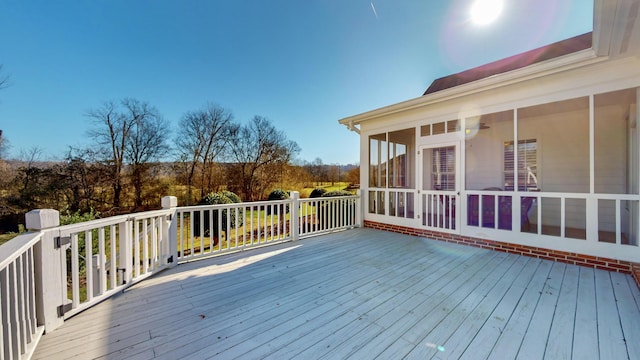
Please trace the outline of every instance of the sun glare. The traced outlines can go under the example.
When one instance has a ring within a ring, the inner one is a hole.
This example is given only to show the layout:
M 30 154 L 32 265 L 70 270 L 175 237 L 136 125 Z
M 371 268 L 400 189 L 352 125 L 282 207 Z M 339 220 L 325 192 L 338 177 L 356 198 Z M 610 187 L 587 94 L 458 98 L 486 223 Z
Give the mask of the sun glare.
M 502 10 L 503 6 L 503 0 L 475 0 L 470 9 L 471 18 L 474 23 L 478 25 L 486 25 L 494 21 L 500 14 Z

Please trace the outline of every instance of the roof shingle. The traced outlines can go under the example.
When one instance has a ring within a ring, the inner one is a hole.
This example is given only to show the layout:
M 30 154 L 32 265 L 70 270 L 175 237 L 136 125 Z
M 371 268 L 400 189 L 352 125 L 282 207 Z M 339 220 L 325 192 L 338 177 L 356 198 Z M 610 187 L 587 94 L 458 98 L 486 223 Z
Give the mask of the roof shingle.
M 588 49 L 592 47 L 592 32 L 583 34 L 529 51 L 461 72 L 434 80 L 423 95 L 429 94 L 444 90 L 499 74 L 522 68 L 536 63 L 566 55 L 582 50 Z

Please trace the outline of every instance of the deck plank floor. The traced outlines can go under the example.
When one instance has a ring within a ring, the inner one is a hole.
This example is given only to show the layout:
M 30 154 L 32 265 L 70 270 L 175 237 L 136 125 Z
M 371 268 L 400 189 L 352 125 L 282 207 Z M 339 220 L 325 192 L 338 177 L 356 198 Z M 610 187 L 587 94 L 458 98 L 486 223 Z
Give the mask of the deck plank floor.
M 313 359 L 401 359 L 510 359 L 514 358 L 549 359 L 640 359 L 640 292 L 630 276 L 370 229 L 357 229 L 179 265 L 138 284 L 65 322 L 62 327 L 42 338 L 33 359 Z

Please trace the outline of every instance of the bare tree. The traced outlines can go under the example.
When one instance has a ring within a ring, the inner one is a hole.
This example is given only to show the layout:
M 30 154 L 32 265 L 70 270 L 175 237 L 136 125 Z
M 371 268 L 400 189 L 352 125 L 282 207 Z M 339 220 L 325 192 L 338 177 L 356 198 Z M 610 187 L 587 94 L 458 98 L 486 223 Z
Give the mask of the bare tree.
M 246 126 L 235 126 L 231 134 L 230 151 L 231 159 L 234 163 L 239 176 L 240 186 L 245 198 L 252 201 L 260 197 L 267 188 L 278 180 L 277 171 L 284 164 L 289 163 L 300 150 L 299 146 L 294 141 L 288 140 L 283 132 L 276 129 L 267 118 L 255 116 Z
M 208 104 L 205 108 L 184 114 L 180 121 L 176 141 L 179 158 L 185 165 L 187 188 L 187 202 L 192 199 L 191 189 L 196 176 L 200 175 L 200 199 L 212 190 L 214 172 L 213 165 L 228 143 L 233 121 L 232 113 L 219 105 Z
M 125 142 L 125 157 L 131 169 L 131 182 L 134 188 L 134 204 L 137 209 L 143 205 L 143 189 L 145 182 L 148 178 L 149 172 L 154 162 L 162 158 L 169 150 L 169 146 L 167 142 L 168 128 L 168 124 L 161 116 L 156 108 L 152 107 L 146 103 L 138 101 L 134 99 L 124 99 L 122 104 L 133 123 L 133 125 L 128 138 Z
M 90 110 L 86 115 L 93 121 L 94 126 L 87 134 L 94 139 L 99 148 L 96 154 L 99 160 L 109 167 L 110 182 L 113 192 L 113 208 L 121 208 L 121 200 L 126 172 L 125 165 L 131 164 L 132 183 L 134 187 L 136 208 L 142 204 L 142 193 L 143 179 L 148 169 L 149 162 L 159 158 L 168 147 L 166 143 L 167 123 L 161 117 L 156 109 L 147 103 L 135 99 L 125 98 L 118 103 L 114 102 L 106 102 L 99 109 Z
M 5 158 L 5 154 L 7 150 L 9 145 L 7 139 L 3 136 L 3 132 L 0 128 L 0 160 L 4 159 Z
M 1 129 L 0 132 L 0 160 L 4 159 L 6 151 L 7 151 L 8 147 L 8 142 L 4 136 L 3 138 L 3 134 Z M 8 87 L 9 83 L 9 79 L 8 75 L 0 75 L 0 90 L 5 88 Z M 2 72 L 2 67 L 4 66 L 0 64 L 0 72 Z
M 9 86 L 9 76 L 7 75 L 0 75 L 0 89 L 3 89 Z M 0 72 L 2 72 L 3 65 L 1 63 L 0 66 Z

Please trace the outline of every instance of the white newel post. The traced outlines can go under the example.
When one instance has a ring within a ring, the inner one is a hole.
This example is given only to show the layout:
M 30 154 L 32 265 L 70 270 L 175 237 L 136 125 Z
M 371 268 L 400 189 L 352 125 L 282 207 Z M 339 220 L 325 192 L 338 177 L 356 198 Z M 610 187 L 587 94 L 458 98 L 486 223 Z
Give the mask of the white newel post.
M 177 197 L 173 196 L 166 196 L 161 199 L 162 209 L 172 209 L 171 214 L 162 225 L 162 252 L 163 264 L 166 264 L 171 267 L 176 266 L 178 257 L 177 248 L 177 215 L 175 209 L 178 206 Z
M 34 268 L 36 288 L 36 309 L 38 324 L 45 327 L 45 332 L 50 332 L 63 324 L 64 318 L 59 315 L 59 307 L 68 303 L 66 291 L 66 280 L 65 247 L 58 247 L 56 242 L 59 232 L 55 228 L 59 226 L 59 211 L 51 209 L 39 209 L 28 212 L 25 217 L 26 228 L 30 231 L 42 231 L 43 235 L 40 241 L 34 248 Z
M 363 218 L 364 212 L 365 194 L 365 190 L 363 189 L 359 189 L 358 192 L 358 196 L 356 210 L 356 226 L 359 227 L 364 227 Z
M 128 284 L 132 281 L 133 261 L 133 252 L 132 245 L 133 247 L 132 236 L 132 221 L 128 220 L 118 225 L 119 243 L 119 248 L 118 271 L 122 273 L 120 280 L 120 285 Z
M 298 191 L 291 191 L 291 195 L 292 203 L 290 211 L 290 231 L 292 236 L 292 240 L 295 241 L 299 240 L 300 234 L 299 225 L 300 199 L 300 195 Z

